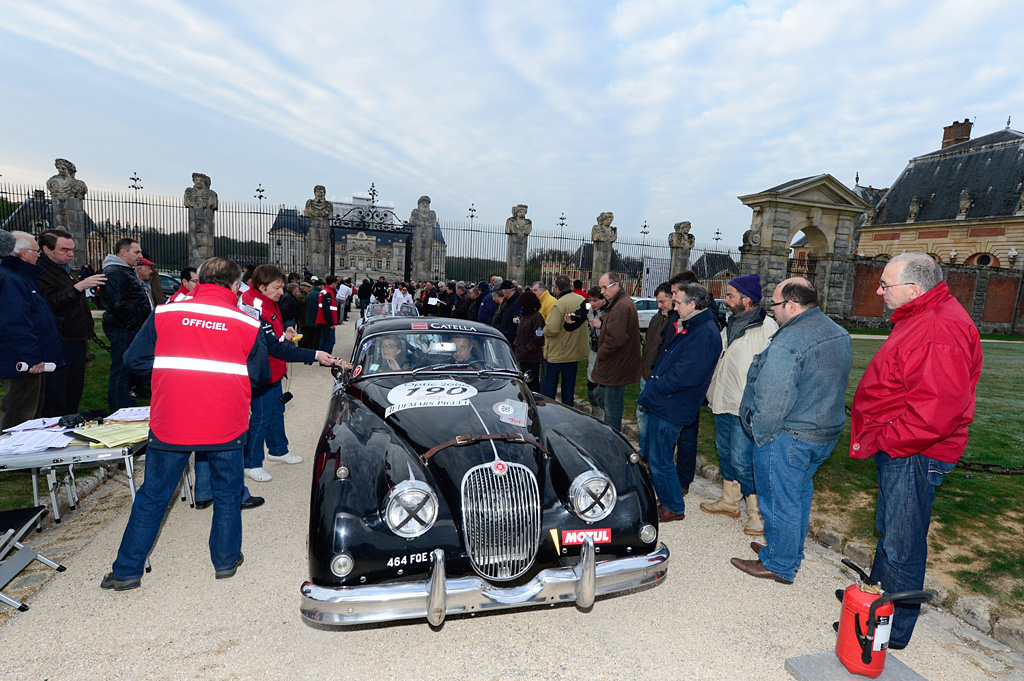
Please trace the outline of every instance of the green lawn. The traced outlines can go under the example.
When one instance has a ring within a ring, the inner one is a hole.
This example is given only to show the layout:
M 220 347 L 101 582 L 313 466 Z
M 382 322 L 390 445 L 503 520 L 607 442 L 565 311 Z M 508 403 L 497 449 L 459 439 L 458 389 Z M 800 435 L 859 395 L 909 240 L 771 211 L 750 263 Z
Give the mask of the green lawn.
M 974 473 L 955 468 L 938 489 L 933 511 L 929 565 L 955 576 L 961 588 L 994 598 L 1002 609 L 1016 613 L 1024 612 L 1024 553 L 1016 549 L 1024 535 L 1024 477 Z M 1008 466 L 1024 466 L 1024 403 L 1017 392 L 1024 383 L 1024 348 L 1011 344 L 987 343 L 983 345 L 984 365 L 977 391 L 976 414 L 964 460 L 996 463 Z M 873 461 L 849 458 L 849 428 L 847 424 L 831 457 L 820 467 L 815 479 L 814 516 L 826 519 L 822 524 L 843 533 L 847 538 L 873 546 L 878 536 L 873 526 L 877 490 L 876 473 Z M 847 391 L 848 405 L 870 360 L 885 339 L 859 338 L 853 340 L 854 362 Z M 708 407 L 702 410 L 698 451 L 710 461 L 717 463 L 714 441 L 714 422 Z M 631 386 L 627 391 L 623 419 L 635 421 L 635 403 L 639 386 Z M 576 396 L 586 399 L 586 362 L 579 365 Z

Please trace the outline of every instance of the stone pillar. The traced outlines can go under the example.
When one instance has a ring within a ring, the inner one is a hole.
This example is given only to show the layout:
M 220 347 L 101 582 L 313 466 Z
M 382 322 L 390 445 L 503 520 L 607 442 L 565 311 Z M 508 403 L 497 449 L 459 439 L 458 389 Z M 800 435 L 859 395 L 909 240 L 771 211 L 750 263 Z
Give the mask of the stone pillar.
M 591 277 L 593 281 L 597 281 L 604 273 L 611 271 L 612 265 L 613 244 L 617 239 L 617 228 L 611 225 L 614 218 L 613 212 L 602 212 L 597 219 L 597 224 L 592 227 L 592 239 L 594 247 Z
M 670 277 L 689 269 L 690 254 L 695 242 L 694 236 L 690 233 L 691 225 L 689 221 L 675 223 L 673 233 L 669 235 L 670 257 L 670 267 L 669 271 Z
M 531 282 L 525 282 L 528 247 L 528 237 L 532 230 L 532 221 L 525 217 L 528 209 L 527 204 L 518 204 L 512 208 L 512 215 L 506 220 L 505 231 L 508 236 L 507 245 L 507 260 L 505 278 L 516 281 L 525 288 Z
M 47 180 L 46 185 L 51 197 L 52 219 L 51 228 L 62 229 L 71 234 L 76 246 L 74 258 L 72 265 L 75 270 L 80 269 L 88 257 L 85 228 L 85 215 L 83 200 L 88 190 L 86 184 L 75 177 L 77 167 L 69 160 L 58 158 L 54 162 L 58 173 Z
M 211 183 L 210 177 L 202 173 L 193 173 L 192 178 L 194 185 L 184 190 L 184 204 L 188 211 L 188 234 L 189 262 L 191 266 L 198 267 L 204 262 L 214 256 L 215 212 L 219 206 L 217 193 L 210 189 Z
M 431 263 L 433 239 L 433 234 L 437 224 L 436 212 L 430 209 L 430 197 L 425 195 L 420 197 L 417 209 L 413 210 L 409 219 L 409 223 L 413 230 L 411 279 L 419 282 L 431 279 Z
M 303 213 L 308 220 L 308 228 L 304 243 L 304 258 L 305 265 L 311 273 L 323 279 L 328 273 L 330 262 L 330 222 L 333 212 L 333 205 L 325 199 L 326 191 L 324 185 L 315 185 L 314 190 L 314 198 L 307 200 Z

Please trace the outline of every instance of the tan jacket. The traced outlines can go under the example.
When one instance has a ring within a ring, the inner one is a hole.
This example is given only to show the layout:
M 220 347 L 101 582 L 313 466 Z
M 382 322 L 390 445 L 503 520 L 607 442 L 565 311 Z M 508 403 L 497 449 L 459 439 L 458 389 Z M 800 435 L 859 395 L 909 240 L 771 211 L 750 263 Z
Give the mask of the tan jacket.
M 546 319 L 544 330 L 545 341 L 544 346 L 544 357 L 547 362 L 556 363 L 575 362 L 587 358 L 589 350 L 589 326 L 585 323 L 573 331 L 566 331 L 563 325 L 565 315 L 576 312 L 584 301 L 583 297 L 570 291 L 557 299 L 551 309 Z
M 740 336 L 727 346 L 727 328 L 721 331 L 723 351 L 715 370 L 707 394 L 707 399 L 714 414 L 730 414 L 738 416 L 740 403 L 746 386 L 748 371 L 755 355 L 763 351 L 769 343 L 770 338 L 779 328 L 777 323 L 772 317 L 765 317 L 761 324 L 747 326 Z

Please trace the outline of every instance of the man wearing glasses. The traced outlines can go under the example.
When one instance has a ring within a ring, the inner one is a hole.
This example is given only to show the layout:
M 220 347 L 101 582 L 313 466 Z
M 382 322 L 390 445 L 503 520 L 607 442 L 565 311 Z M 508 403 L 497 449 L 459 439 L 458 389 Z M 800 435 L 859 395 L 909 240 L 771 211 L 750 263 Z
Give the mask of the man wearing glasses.
M 877 292 L 892 312 L 893 331 L 872 359 L 853 399 L 850 457 L 875 459 L 879 484 L 875 526 L 881 533 L 870 574 L 889 593 L 923 588 L 927 554 L 927 536 L 936 488 L 959 461 L 968 440 L 968 427 L 974 417 L 976 387 L 982 366 L 980 339 L 976 326 L 961 304 L 951 294 L 938 265 L 928 254 L 910 253 L 894 257 L 884 268 Z M 909 643 L 921 606 L 897 604 L 888 647 L 901 650 Z
M 849 333 L 821 312 L 815 288 L 803 277 L 783 280 L 775 288 L 769 309 L 780 326 L 767 348 L 753 358 L 739 410 L 740 421 L 753 438 L 756 446 L 753 459 L 755 484 L 764 525 L 765 546 L 751 541 L 757 560 L 731 559 L 733 566 L 752 576 L 791 585 L 802 561 L 813 493 L 813 474 L 832 452 L 845 423 L 845 392 L 852 364 L 852 344 Z
M 638 314 L 633 299 L 623 291 L 619 275 L 609 271 L 600 278 L 599 285 L 606 302 L 603 316 L 595 327 L 601 329 L 598 339 L 597 356 L 593 372 L 593 380 L 601 386 L 605 404 L 604 422 L 620 431 L 626 385 L 640 382 L 640 360 L 641 350 Z

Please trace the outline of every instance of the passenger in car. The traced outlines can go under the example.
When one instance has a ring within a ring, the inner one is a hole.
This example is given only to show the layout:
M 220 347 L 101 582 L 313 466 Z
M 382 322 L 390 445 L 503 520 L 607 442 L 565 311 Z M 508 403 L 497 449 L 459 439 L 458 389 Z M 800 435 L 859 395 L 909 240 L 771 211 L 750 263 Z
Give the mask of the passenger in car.
M 386 337 L 380 341 L 379 347 L 380 355 L 379 371 L 394 371 L 405 370 L 410 368 L 404 341 L 395 337 Z

